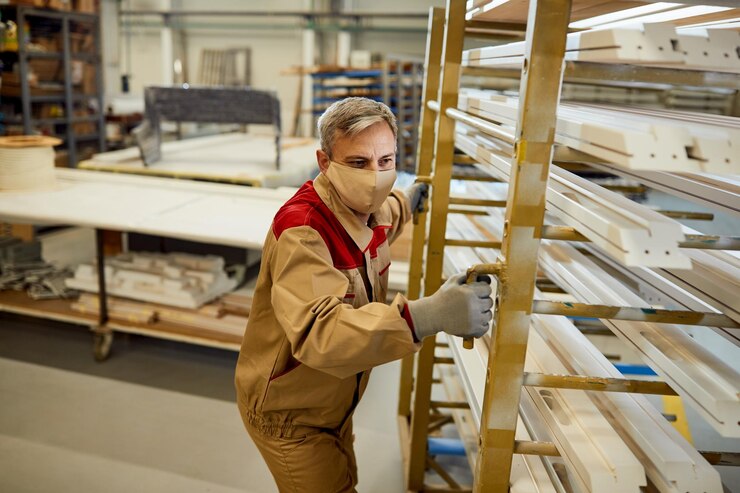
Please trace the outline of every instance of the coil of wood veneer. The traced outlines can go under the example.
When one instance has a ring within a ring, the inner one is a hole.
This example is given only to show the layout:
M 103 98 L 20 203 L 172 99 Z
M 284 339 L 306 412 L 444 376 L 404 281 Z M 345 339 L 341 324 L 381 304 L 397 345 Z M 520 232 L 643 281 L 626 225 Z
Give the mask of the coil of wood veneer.
M 42 136 L 25 136 L 14 136 L 0 137 L 0 191 L 13 191 L 43 189 L 52 188 L 55 184 L 54 155 L 53 146 L 61 144 L 61 140 L 52 137 Z

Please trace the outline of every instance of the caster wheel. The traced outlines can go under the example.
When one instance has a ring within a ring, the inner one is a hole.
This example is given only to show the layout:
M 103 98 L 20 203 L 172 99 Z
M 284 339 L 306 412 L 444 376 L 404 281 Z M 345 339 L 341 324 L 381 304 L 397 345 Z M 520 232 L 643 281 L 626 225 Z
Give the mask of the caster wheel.
M 93 349 L 94 357 L 96 361 L 101 362 L 107 359 L 110 353 L 111 345 L 112 347 L 113 334 L 111 331 L 106 333 L 95 333 L 93 336 Z

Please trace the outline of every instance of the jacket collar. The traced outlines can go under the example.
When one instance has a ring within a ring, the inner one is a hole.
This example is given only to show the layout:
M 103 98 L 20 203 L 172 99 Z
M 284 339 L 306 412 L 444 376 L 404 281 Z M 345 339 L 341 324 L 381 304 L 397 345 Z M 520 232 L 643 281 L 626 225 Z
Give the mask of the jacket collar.
M 370 215 L 369 222 L 369 226 L 365 224 L 342 202 L 338 193 L 329 180 L 323 173 L 320 173 L 313 181 L 314 188 L 322 201 L 331 211 L 339 221 L 361 251 L 365 252 L 369 246 L 374 234 L 373 229 L 380 226 L 386 228 L 392 226 L 391 215 L 390 210 L 388 205 L 384 203 L 378 211 Z

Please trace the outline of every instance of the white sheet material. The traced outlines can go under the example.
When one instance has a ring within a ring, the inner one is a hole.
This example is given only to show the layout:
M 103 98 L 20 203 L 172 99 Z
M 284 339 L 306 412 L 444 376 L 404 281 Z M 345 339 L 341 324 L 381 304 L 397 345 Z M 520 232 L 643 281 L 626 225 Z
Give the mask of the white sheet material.
M 591 396 L 628 446 L 644 465 L 648 476 L 662 493 L 717 493 L 722 491 L 718 473 L 670 425 L 646 398 L 640 395 L 609 392 L 593 392 Z M 556 371 L 548 366 L 547 373 L 567 373 L 620 378 L 621 374 L 613 366 L 565 317 L 533 316 L 533 324 L 547 340 L 549 345 L 568 368 Z M 460 371 L 467 400 L 476 419 L 480 416 L 488 354 L 488 341 L 477 340 L 473 351 L 461 350 L 459 338 L 449 337 L 449 344 Z M 462 267 L 496 258 L 497 250 L 475 248 L 446 248 L 445 253 L 445 273 L 449 275 Z M 482 234 L 465 216 L 456 216 L 448 224 L 448 237 L 459 237 L 463 235 L 471 239 L 484 239 Z M 489 234 L 501 236 L 501 217 L 485 221 Z M 530 347 L 531 352 L 540 354 L 545 353 L 543 344 Z M 525 405 L 524 397 L 529 393 L 523 393 L 522 409 Z M 536 335 L 531 333 L 530 344 Z M 528 422 L 528 428 L 536 423 Z M 710 366 L 703 366 L 707 372 Z
M 635 23 L 630 25 L 570 33 L 567 37 L 564 56 L 566 60 L 610 63 L 623 63 L 653 65 L 668 65 L 679 68 L 706 69 L 725 71 L 740 71 L 740 62 L 735 54 L 740 42 L 740 35 L 730 30 L 706 29 L 682 30 L 677 34 L 675 27 L 668 23 Z M 521 66 L 525 49 L 525 42 L 515 42 L 506 44 L 467 50 L 463 52 L 462 64 L 473 66 Z
M 722 493 L 722 486 L 718 472 L 679 434 L 653 405 L 643 395 L 612 392 L 590 392 L 592 399 L 611 417 L 611 421 L 644 466 L 648 476 L 661 492 L 670 493 Z M 577 374 L 604 377 L 623 378 L 623 376 L 566 317 L 534 316 L 533 325 L 559 353 L 561 361 L 568 361 L 569 371 Z
M 641 487 L 646 485 L 645 472 L 637 459 L 610 425 L 586 393 L 580 390 L 527 387 L 523 391 L 529 394 L 555 439 L 572 477 L 587 491 L 603 493 L 612 492 L 616 493 L 639 492 Z M 547 374 L 568 374 L 566 369 L 538 333 L 530 331 L 525 371 Z
M 688 119 L 683 112 L 652 110 L 641 111 L 633 109 L 617 110 L 591 105 L 562 104 L 558 110 L 556 142 L 592 155 L 625 168 L 636 170 L 657 170 L 679 172 L 730 174 L 740 173 L 740 149 L 732 144 L 740 139 L 740 129 L 736 119 L 729 119 L 725 117 Z M 515 127 L 518 116 L 518 99 L 504 96 L 492 91 L 470 90 L 461 94 L 458 103 L 459 109 L 511 128 Z
M 0 218 L 10 222 L 41 224 L 67 224 L 159 235 L 209 243 L 257 249 L 261 248 L 273 218 L 280 206 L 294 193 L 294 189 L 269 189 L 107 173 L 94 172 L 70 169 L 56 169 L 57 187 L 53 190 L 29 192 L 0 192 Z
M 639 352 L 646 363 L 670 384 L 673 389 L 691 405 L 723 436 L 740 437 L 738 418 L 740 414 L 740 374 L 728 364 L 692 339 L 680 325 L 607 320 L 602 322 L 629 346 Z M 548 276 L 564 287 L 581 302 L 622 306 L 649 307 L 642 299 L 571 246 L 546 242 L 542 243 L 540 256 L 543 267 Z M 734 347 L 735 359 L 740 358 L 740 348 Z
M 620 195 L 607 191 L 566 171 L 553 168 L 547 195 L 547 210 L 558 216 L 563 223 L 575 228 L 610 254 L 627 265 L 690 267 L 689 259 L 678 247 L 678 242 L 683 241 L 684 237 L 679 224 L 647 208 L 634 203 Z M 482 162 L 481 169 L 503 180 L 508 180 L 511 166 L 509 161 L 489 151 L 487 139 L 477 136 L 473 138 L 457 133 L 456 144 L 461 150 Z
M 167 142 L 162 145 L 162 159 L 149 167 L 152 171 L 174 173 L 188 173 L 207 176 L 253 180 L 263 187 L 293 186 L 297 187 L 315 176 L 317 169 L 315 151 L 320 147 L 316 139 L 295 138 L 285 137 L 282 142 L 280 170 L 276 169 L 274 136 L 237 133 L 226 134 L 196 138 L 173 142 Z M 145 168 L 136 147 L 122 150 L 96 154 L 91 159 L 80 164 L 81 169 L 92 168 L 134 172 Z

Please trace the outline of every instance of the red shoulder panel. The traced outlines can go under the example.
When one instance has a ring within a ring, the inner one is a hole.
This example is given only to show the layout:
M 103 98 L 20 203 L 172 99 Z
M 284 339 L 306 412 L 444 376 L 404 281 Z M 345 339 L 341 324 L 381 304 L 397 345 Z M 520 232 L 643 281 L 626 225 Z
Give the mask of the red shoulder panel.
M 307 181 L 280 209 L 273 220 L 272 230 L 277 240 L 285 230 L 295 227 L 308 226 L 314 229 L 321 235 L 329 250 L 335 267 L 339 269 L 351 269 L 363 266 L 363 257 L 362 253 L 331 211 L 323 202 L 314 189 L 312 181 Z

